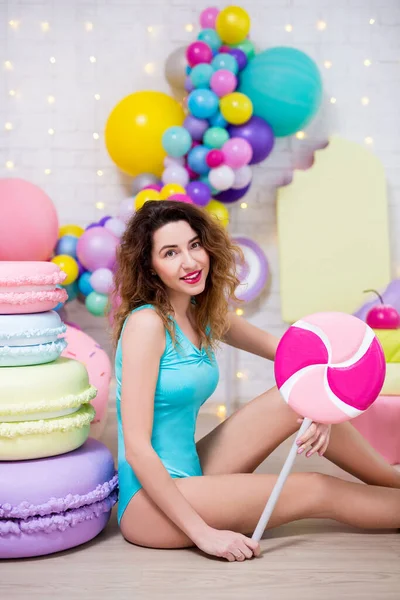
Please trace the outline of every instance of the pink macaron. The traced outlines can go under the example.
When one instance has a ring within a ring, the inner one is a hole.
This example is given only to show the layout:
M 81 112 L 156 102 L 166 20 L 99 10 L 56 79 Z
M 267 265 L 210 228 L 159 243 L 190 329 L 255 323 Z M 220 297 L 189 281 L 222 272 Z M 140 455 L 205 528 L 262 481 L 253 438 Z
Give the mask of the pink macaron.
M 65 302 L 67 298 L 67 292 L 59 286 L 66 279 L 66 275 L 55 263 L 42 261 L 2 261 L 0 265 L 0 314 L 13 314 L 36 313 L 52 310 L 61 302 Z

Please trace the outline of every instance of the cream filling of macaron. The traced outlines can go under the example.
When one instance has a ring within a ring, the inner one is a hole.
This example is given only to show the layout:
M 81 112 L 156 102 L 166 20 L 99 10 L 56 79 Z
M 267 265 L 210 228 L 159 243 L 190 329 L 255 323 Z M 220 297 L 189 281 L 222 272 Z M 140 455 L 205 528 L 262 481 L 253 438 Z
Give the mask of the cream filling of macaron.
M 19 293 L 32 292 L 51 291 L 57 289 L 54 285 L 23 285 L 19 286 L 0 286 L 0 293 Z
M 34 421 L 45 420 L 49 419 L 58 418 L 65 416 L 70 415 L 78 411 L 82 407 L 80 405 L 75 407 L 54 412 L 44 412 L 38 413 L 6 415 L 2 416 L 0 414 L 0 422 L 11 422 Z

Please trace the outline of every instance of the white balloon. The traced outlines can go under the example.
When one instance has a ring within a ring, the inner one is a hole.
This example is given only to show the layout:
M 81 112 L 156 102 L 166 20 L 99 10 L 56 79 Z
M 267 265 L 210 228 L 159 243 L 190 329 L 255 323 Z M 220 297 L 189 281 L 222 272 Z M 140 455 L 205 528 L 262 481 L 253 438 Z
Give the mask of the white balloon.
M 121 219 L 116 217 L 112 217 L 105 222 L 104 228 L 107 229 L 117 237 L 120 238 L 123 234 L 125 230 L 126 226 L 126 223 Z
M 128 197 L 120 203 L 119 210 L 119 215 L 120 219 L 124 221 L 126 223 L 133 214 L 135 212 L 134 205 L 134 198 L 132 197 Z
M 183 166 L 185 163 L 185 157 L 174 157 L 166 156 L 164 160 L 164 167 L 168 167 L 174 165 L 178 165 Z
M 246 165 L 235 171 L 235 177 L 234 182 L 232 186 L 235 189 L 241 189 L 247 186 L 251 182 L 252 178 L 252 170 L 250 166 Z
M 216 189 L 220 191 L 224 191 L 232 187 L 235 177 L 235 173 L 231 167 L 224 165 L 222 165 L 217 168 L 211 169 L 208 176 L 210 184 Z
M 164 185 L 172 183 L 181 184 L 184 188 L 189 182 L 189 175 L 186 169 L 178 164 L 174 164 L 167 167 L 164 171 L 162 175 L 162 181 Z

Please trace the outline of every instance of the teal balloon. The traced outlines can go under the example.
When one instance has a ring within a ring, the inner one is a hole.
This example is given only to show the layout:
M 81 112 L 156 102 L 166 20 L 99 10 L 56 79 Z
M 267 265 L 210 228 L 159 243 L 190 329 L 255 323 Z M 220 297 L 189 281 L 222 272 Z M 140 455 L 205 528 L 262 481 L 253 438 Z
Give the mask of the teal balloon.
M 322 101 L 322 79 L 317 66 L 313 60 L 302 51 L 289 47 L 274 47 L 257 55 L 252 59 L 241 73 L 239 91 L 249 97 L 253 104 L 253 114 L 264 119 L 272 128 L 275 136 L 280 137 L 292 135 L 309 124 L 319 109 Z
M 214 29 L 208 28 L 202 30 L 198 35 L 198 41 L 202 41 L 208 45 L 213 51 L 217 51 L 222 45 L 222 41 L 217 32 Z
M 212 76 L 215 71 L 211 65 L 205 63 L 201 63 L 193 67 L 191 72 L 189 76 L 192 83 L 195 88 L 205 88 L 210 87 L 210 80 Z
M 216 70 L 221 70 L 219 69 L 227 70 L 232 72 L 236 75 L 238 73 L 239 69 L 238 63 L 235 58 L 231 55 L 227 53 L 219 53 L 212 59 L 211 66 Z
M 77 298 L 77 297 L 79 293 L 78 281 L 76 279 L 74 282 L 68 285 L 62 286 L 67 292 L 68 296 L 68 298 L 66 302 L 69 302 Z
M 183 127 L 178 126 L 174 126 L 167 129 L 164 133 L 162 137 L 162 146 L 169 156 L 174 157 L 180 157 L 185 155 L 191 147 L 192 143 L 191 137 L 188 131 Z
M 212 195 L 214 195 L 220 193 L 220 190 L 218 190 L 212 186 L 209 180 L 208 175 L 209 174 L 205 174 L 200 176 L 199 181 L 200 181 L 208 186 Z
M 229 138 L 229 134 L 225 128 L 219 127 L 210 127 L 206 132 L 203 137 L 203 141 L 204 145 L 211 149 L 220 149 L 225 143 Z
M 106 312 L 109 300 L 107 295 L 101 294 L 93 290 L 86 298 L 85 303 L 87 309 L 92 315 L 97 316 L 104 316 Z

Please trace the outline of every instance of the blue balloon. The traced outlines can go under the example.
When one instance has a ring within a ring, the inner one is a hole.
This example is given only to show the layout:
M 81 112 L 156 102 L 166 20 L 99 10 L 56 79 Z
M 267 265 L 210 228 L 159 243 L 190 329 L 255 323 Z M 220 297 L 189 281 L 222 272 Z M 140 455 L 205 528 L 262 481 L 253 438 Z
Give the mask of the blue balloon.
M 193 67 L 193 68 L 189 77 L 192 83 L 195 88 L 208 88 L 210 85 L 210 80 L 214 72 L 213 66 L 205 63 L 201 63 Z
M 178 126 L 174 126 L 167 129 L 164 133 L 162 137 L 162 146 L 169 156 L 176 157 L 180 157 L 185 155 L 189 150 L 192 144 L 192 139 L 188 131 L 183 127 Z
M 250 61 L 241 74 L 239 91 L 249 97 L 253 104 L 253 114 L 264 119 L 272 128 L 275 136 L 280 137 L 291 135 L 303 128 L 310 122 L 317 112 L 321 104 L 322 98 L 322 80 L 317 66 L 313 60 L 302 51 L 288 47 L 276 47 L 267 50 L 257 55 Z
M 206 28 L 201 31 L 198 35 L 198 40 L 205 42 L 213 51 L 217 51 L 220 47 L 222 45 L 222 41 L 218 34 L 215 30 L 210 28 Z
M 199 174 L 206 174 L 210 171 L 210 167 L 207 165 L 206 160 L 207 155 L 210 149 L 202 145 L 198 145 L 191 149 L 188 155 L 187 161 L 190 168 L 195 172 Z
M 65 235 L 60 238 L 57 243 L 55 250 L 55 255 L 68 255 L 74 258 L 77 258 L 76 249 L 78 242 L 78 237 L 71 235 Z
M 189 75 L 191 71 L 191 68 L 188 64 L 186 67 L 186 74 Z
M 200 88 L 199 89 L 193 90 L 188 97 L 188 108 L 191 114 L 197 118 L 202 119 L 209 118 L 217 112 L 219 105 L 219 97 L 215 93 L 208 89 Z
M 80 293 L 86 297 L 87 296 L 93 291 L 94 291 L 93 288 L 90 283 L 90 278 L 92 274 L 91 272 L 85 271 L 79 278 L 78 282 L 78 286 Z
M 225 120 L 220 111 L 219 111 L 213 115 L 209 120 L 210 126 L 213 127 L 217 127 L 226 128 L 228 124 L 229 123 Z
M 231 55 L 227 53 L 219 53 L 212 59 L 211 66 L 216 70 L 224 69 L 232 72 L 236 75 L 238 73 L 239 69 L 238 63 L 235 58 Z

